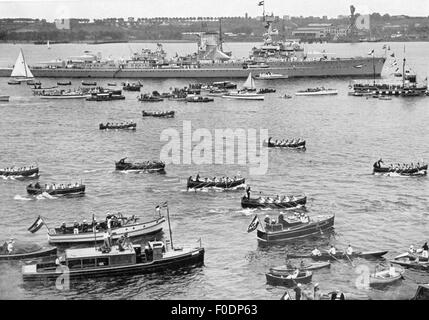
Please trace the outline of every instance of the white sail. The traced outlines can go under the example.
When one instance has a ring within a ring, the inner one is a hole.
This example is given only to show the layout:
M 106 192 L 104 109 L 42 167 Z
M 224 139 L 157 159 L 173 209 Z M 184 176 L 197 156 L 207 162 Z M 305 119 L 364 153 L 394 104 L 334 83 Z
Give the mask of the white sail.
M 47 42 L 47 48 L 50 49 L 51 49 L 49 39 Z
M 255 81 L 254 80 L 251 73 L 249 73 L 249 75 L 246 81 L 243 85 L 243 88 L 248 89 L 256 89 Z
M 12 72 L 11 77 L 18 77 L 23 78 L 21 77 L 28 78 L 34 78 L 34 77 L 25 61 L 24 54 L 23 56 L 22 48 L 16 61 Z

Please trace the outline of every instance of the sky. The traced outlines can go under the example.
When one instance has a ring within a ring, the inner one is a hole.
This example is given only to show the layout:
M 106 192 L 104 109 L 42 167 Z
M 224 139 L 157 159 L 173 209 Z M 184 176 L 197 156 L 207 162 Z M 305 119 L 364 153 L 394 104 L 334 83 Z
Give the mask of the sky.
M 262 7 L 256 6 L 260 0 L 135 0 L 69 0 L 65 1 L 59 0 L 0 0 L 0 18 L 38 18 L 52 21 L 57 18 L 101 18 L 114 17 L 118 18 L 137 17 L 156 17 L 225 16 L 242 16 L 246 13 L 253 17 L 262 15 Z M 413 0 L 409 1 L 401 0 L 265 0 L 266 12 L 281 16 L 285 15 L 294 16 L 323 16 L 334 17 L 351 14 L 349 8 L 352 4 L 356 7 L 356 11 L 363 14 L 377 12 L 383 14 L 387 13 L 392 15 L 429 16 L 429 0 Z

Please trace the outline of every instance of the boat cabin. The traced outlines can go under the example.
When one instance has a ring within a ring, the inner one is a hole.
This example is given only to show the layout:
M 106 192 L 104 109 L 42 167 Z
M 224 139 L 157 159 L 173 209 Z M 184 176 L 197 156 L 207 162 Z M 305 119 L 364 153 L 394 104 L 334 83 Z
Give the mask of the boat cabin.
M 65 251 L 64 259 L 64 263 L 70 270 L 92 268 L 110 267 L 124 265 L 132 265 L 137 263 L 137 252 L 141 250 L 141 246 L 134 246 L 130 245 L 121 249 L 117 246 L 113 246 L 109 252 L 105 252 L 98 248 L 93 247 L 89 248 L 69 249 Z
M 308 223 L 309 221 L 308 217 L 289 216 L 285 217 L 283 214 L 279 214 L 277 222 L 275 219 L 271 219 L 267 216 L 264 220 L 265 224 L 265 229 L 268 231 L 281 231 L 288 228 L 295 227 L 304 223 Z

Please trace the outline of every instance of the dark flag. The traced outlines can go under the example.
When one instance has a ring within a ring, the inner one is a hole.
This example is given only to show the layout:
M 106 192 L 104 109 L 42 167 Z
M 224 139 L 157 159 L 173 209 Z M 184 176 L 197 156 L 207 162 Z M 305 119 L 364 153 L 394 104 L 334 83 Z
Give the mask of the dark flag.
M 373 55 L 375 51 L 373 50 L 375 49 L 371 50 L 368 54 L 369 55 Z
M 260 1 L 258 4 L 258 6 L 263 6 L 264 5 L 264 1 Z
M 257 228 L 259 224 L 259 219 L 257 215 L 255 215 L 255 216 L 249 225 L 247 231 L 248 233 L 252 232 L 257 229 Z
M 391 57 L 395 57 L 395 54 L 393 53 L 389 56 Z
M 38 231 L 44 224 L 44 222 L 40 215 L 36 220 L 28 229 L 31 233 L 34 233 Z

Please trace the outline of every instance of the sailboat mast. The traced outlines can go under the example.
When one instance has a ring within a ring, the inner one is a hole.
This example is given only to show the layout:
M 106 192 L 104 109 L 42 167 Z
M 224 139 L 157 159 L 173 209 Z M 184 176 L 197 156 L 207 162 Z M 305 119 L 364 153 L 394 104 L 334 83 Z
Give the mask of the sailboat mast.
M 23 57 L 24 67 L 25 73 L 25 77 L 28 78 L 26 63 L 24 54 L 23 53 L 22 49 L 20 49 L 22 57 Z
M 172 233 L 170 221 L 169 211 L 168 204 L 167 206 L 167 214 L 169 227 L 170 239 L 171 245 L 171 249 L 174 250 L 173 242 Z
M 402 78 L 403 82 L 402 80 L 403 84 L 403 89 L 405 89 L 405 66 L 406 62 L 405 51 L 405 44 L 404 47 L 404 51 L 403 66 L 402 76 L 403 80 Z

